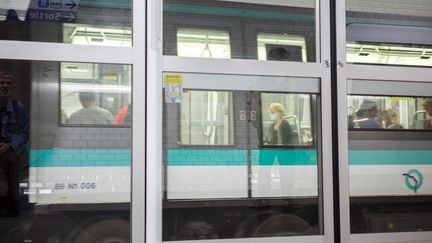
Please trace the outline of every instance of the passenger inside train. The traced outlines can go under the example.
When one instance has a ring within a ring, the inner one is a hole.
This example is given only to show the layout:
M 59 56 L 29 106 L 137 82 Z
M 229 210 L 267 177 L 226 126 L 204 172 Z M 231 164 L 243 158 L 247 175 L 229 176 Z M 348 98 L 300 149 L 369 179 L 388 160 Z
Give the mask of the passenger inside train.
M 348 96 L 348 109 L 350 109 L 348 116 L 348 127 L 351 129 L 389 129 L 393 130 L 408 129 L 432 129 L 431 117 L 432 113 L 432 98 L 426 97 L 404 97 L 382 96 Z
M 285 117 L 285 109 L 283 105 L 279 103 L 272 103 L 269 110 L 270 114 L 270 118 L 273 122 L 271 126 L 270 125 L 270 130 L 269 132 L 270 136 L 267 140 L 267 144 L 272 145 L 285 145 L 290 143 L 291 128 L 289 122 L 284 119 Z
M 80 102 L 83 108 L 79 110 L 72 114 L 68 121 L 69 124 L 77 124 L 81 125 L 84 124 L 88 125 L 93 124 L 109 125 L 113 123 L 113 118 L 111 112 L 96 105 L 96 94 L 92 92 L 80 92 L 79 97 Z
M 361 105 L 359 110 L 356 112 L 357 118 L 358 119 L 354 120 L 355 127 L 362 128 L 382 128 L 382 125 L 377 121 L 378 111 L 377 106 L 375 102 L 369 100 L 365 100 Z
M 399 116 L 397 112 L 391 109 L 387 109 L 389 110 L 384 111 L 384 119 L 385 125 L 387 129 L 404 129 L 404 127 L 400 124 L 400 120 Z
M 130 125 L 131 118 L 130 113 L 131 108 L 131 104 L 127 105 L 129 106 L 125 106 L 120 109 L 116 116 L 114 120 L 114 124 L 117 125 Z

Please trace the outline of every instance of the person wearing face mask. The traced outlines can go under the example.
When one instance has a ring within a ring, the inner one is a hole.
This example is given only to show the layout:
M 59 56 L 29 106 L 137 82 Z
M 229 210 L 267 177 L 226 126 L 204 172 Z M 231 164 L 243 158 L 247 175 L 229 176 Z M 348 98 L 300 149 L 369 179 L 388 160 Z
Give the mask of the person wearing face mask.
M 283 119 L 286 114 L 285 115 L 285 110 L 282 104 L 278 103 L 272 103 L 269 110 L 270 112 L 270 118 L 273 122 L 271 126 L 270 125 L 270 130 L 269 132 L 270 136 L 268 140 L 268 144 L 271 145 L 284 145 L 289 144 L 290 140 L 291 129 L 290 125 L 287 121 Z

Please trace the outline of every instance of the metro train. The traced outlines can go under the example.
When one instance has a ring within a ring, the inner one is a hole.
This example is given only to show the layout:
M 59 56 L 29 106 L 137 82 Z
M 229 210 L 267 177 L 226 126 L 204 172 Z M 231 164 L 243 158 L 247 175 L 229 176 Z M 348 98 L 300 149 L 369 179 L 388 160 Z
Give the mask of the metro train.
M 162 232 L 164 241 L 294 235 L 317 235 L 322 233 L 321 125 L 320 80 L 311 78 L 263 77 L 180 73 L 164 73 L 164 79 L 171 75 L 182 76 L 181 99 L 174 102 L 163 99 L 163 179 L 164 183 Z M 91 242 L 77 225 L 96 233 L 100 228 L 121 230 L 118 237 L 128 242 L 129 236 L 130 168 L 131 127 L 127 124 L 114 126 L 67 124 L 67 118 L 80 107 L 77 96 L 80 91 L 97 92 L 98 105 L 115 113 L 130 103 L 131 67 L 122 65 L 32 62 L 29 67 L 26 86 L 32 95 L 16 94 L 30 108 L 31 132 L 31 148 L 28 160 L 29 172 L 23 175 L 22 192 L 27 207 L 47 216 L 44 224 L 36 217 L 31 218 L 32 225 L 27 233 L 15 228 L 6 233 L 1 242 L 22 242 L 22 235 L 54 240 L 53 235 L 40 235 L 41 229 L 51 222 L 62 220 L 65 224 L 56 233 L 66 242 Z M 395 108 L 406 129 L 395 130 L 351 128 L 349 132 L 350 183 L 352 226 L 352 233 L 431 230 L 431 183 L 432 169 L 429 159 L 431 133 L 420 126 L 428 116 L 422 111 L 421 102 L 429 94 L 415 92 L 431 88 L 415 88 L 409 95 L 387 91 L 390 84 L 379 90 L 353 89 L 349 98 L 350 112 L 354 117 L 363 100 L 375 100 L 382 111 L 390 107 Z M 163 54 L 188 57 L 257 59 L 268 60 L 270 49 L 282 48 L 290 53 L 286 61 L 317 62 L 319 52 L 314 5 L 295 7 L 245 4 L 233 1 L 221 3 L 217 1 L 204 4 L 197 1 L 169 1 L 164 3 L 163 34 Z M 368 63 L 388 63 L 389 57 L 410 57 L 391 61 L 401 65 L 419 62 L 423 65 L 431 65 L 429 59 L 418 57 L 431 55 L 430 46 L 409 47 L 390 43 L 386 46 L 353 39 L 347 49 L 351 62 Z M 63 25 L 64 29 L 54 36 L 52 41 L 64 40 L 77 45 L 88 41 L 130 46 L 130 29 L 125 30 L 118 26 L 107 26 L 102 32 L 88 20 L 88 26 Z M 272 103 L 281 103 L 286 109 L 285 120 L 291 125 L 290 142 L 283 144 L 268 143 L 269 132 L 272 122 L 268 111 Z M 250 79 L 256 80 L 256 86 L 243 85 Z M 407 225 L 399 222 L 415 219 L 415 224 Z M 165 81 L 164 95 L 169 91 L 169 82 Z M 88 15 L 92 8 L 81 8 Z M 119 13 L 114 6 L 111 13 Z M 399 107 L 390 105 L 393 100 Z M 386 48 L 393 51 L 382 52 Z

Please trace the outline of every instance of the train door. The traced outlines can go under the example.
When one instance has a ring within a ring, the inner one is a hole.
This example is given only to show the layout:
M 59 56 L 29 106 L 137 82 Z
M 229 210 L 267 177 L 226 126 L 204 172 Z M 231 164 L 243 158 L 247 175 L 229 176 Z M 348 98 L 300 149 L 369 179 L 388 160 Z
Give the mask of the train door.
M 146 229 L 148 242 L 185 241 L 203 242 L 208 239 L 217 242 L 239 240 L 258 242 L 282 242 L 288 240 L 299 242 L 333 242 L 331 166 L 331 125 L 330 84 L 328 62 L 329 51 L 325 47 L 329 36 L 319 36 L 328 26 L 318 24 L 320 18 L 327 14 L 314 0 L 301 3 L 272 3 L 256 1 L 184 1 L 168 0 L 163 2 L 162 43 L 155 38 L 151 58 L 159 61 L 149 79 L 158 81 L 149 84 L 148 130 L 155 143 L 148 148 L 148 199 L 158 195 L 157 200 L 151 200 L 147 208 L 147 222 L 156 225 Z
M 308 235 L 320 235 L 323 231 L 321 215 L 322 203 L 319 198 L 322 192 L 321 180 L 321 135 L 316 124 L 320 122 L 320 115 L 317 108 L 320 104 L 319 79 L 280 78 L 276 85 L 270 83 L 276 81 L 271 77 L 255 77 L 256 82 L 248 85 L 249 90 L 243 90 L 242 86 L 253 77 L 181 73 L 164 73 L 165 83 L 165 91 L 163 122 L 166 127 L 163 134 L 163 170 L 164 174 L 163 223 L 163 237 L 165 241 L 185 240 Z M 175 91 L 170 79 L 182 79 L 182 91 Z M 169 97 L 171 92 L 182 92 L 180 100 L 174 100 Z M 203 80 L 208 83 L 204 86 L 199 83 Z

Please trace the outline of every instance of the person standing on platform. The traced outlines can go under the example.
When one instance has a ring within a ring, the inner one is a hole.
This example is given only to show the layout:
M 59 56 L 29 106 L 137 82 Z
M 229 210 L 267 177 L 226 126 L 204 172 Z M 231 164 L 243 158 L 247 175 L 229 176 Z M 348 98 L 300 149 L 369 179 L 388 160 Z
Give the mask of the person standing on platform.
M 1 210 L 5 211 L 5 216 L 13 217 L 19 215 L 19 164 L 20 156 L 26 153 L 28 149 L 29 131 L 29 123 L 27 115 L 23 105 L 9 97 L 13 83 L 13 76 L 6 72 L 0 70 L 0 132 L 0 167 L 4 174 L 8 188 L 6 198 L 8 200 L 2 201 Z

